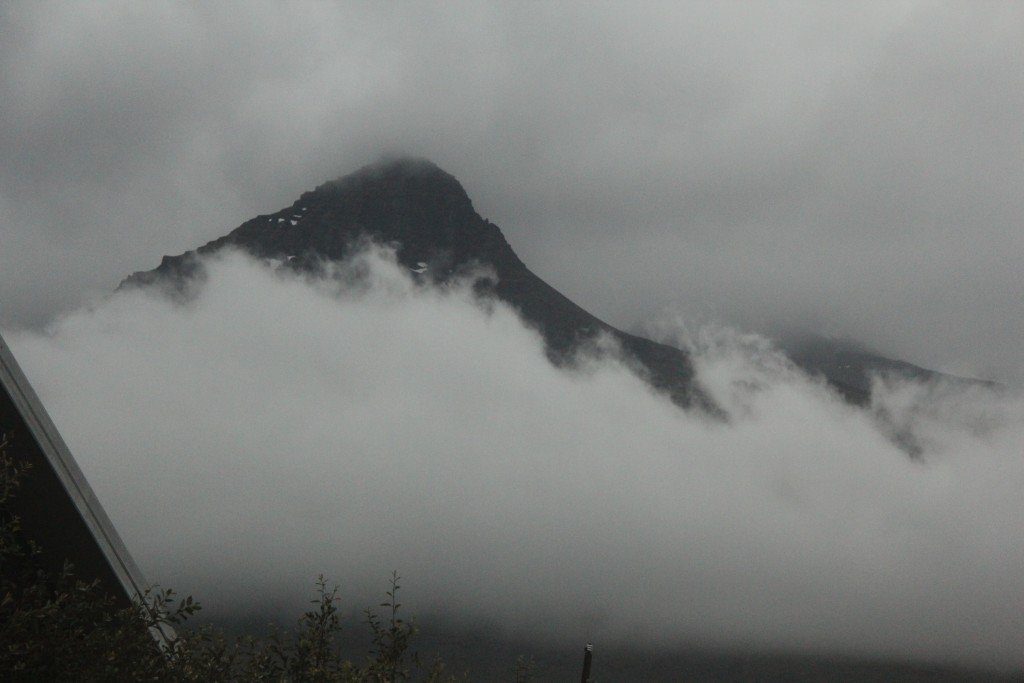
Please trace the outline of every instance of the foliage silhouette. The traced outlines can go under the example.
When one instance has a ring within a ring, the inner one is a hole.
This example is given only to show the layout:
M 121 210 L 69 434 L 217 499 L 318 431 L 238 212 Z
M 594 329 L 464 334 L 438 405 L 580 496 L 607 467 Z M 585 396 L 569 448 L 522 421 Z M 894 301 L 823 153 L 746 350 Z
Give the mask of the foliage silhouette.
M 64 681 L 252 683 L 396 683 L 403 681 L 446 683 L 469 680 L 449 673 L 439 658 L 424 666 L 410 647 L 418 628 L 400 616 L 399 575 L 393 572 L 381 615 L 369 608 L 363 612 L 373 645 L 361 662 L 340 656 L 341 623 L 337 585 L 329 587 L 324 575 L 317 578 L 313 607 L 303 614 L 289 633 L 279 629 L 266 639 L 247 636 L 229 641 L 222 631 L 213 627 L 188 628 L 184 624 L 202 608 L 191 596 L 179 598 L 173 590 L 155 587 L 123 608 L 96 583 L 78 580 L 70 563 L 55 575 L 42 571 L 34 560 L 43 551 L 23 536 L 18 518 L 6 512 L 24 477 L 30 475 L 30 467 L 7 454 L 15 447 L 7 435 L 0 434 L 0 668 L 6 681 Z M 520 664 L 513 671 L 517 683 L 528 681 L 533 671 Z

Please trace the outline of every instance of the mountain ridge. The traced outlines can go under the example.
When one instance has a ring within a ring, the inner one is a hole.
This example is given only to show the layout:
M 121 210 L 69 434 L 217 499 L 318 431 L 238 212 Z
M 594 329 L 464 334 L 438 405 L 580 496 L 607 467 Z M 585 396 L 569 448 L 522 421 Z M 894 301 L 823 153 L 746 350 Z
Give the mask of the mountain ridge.
M 595 317 L 529 270 L 514 252 L 498 226 L 479 216 L 458 180 L 432 163 L 422 159 L 398 159 L 375 163 L 302 194 L 298 200 L 282 210 L 252 218 L 225 235 L 177 256 L 165 256 L 155 270 L 135 272 L 121 283 L 120 288 L 168 282 L 175 284 L 200 273 L 200 257 L 230 246 L 239 248 L 258 258 L 282 260 L 299 269 L 313 270 L 324 260 L 342 260 L 367 239 L 394 246 L 398 263 L 440 284 L 478 265 L 493 268 L 496 278 L 481 288 L 516 308 L 527 323 L 539 329 L 546 342 L 549 356 L 555 363 L 567 363 L 581 346 L 592 342 L 601 334 L 611 335 L 629 358 L 638 362 L 652 385 L 682 407 L 700 406 L 714 411 L 712 402 L 697 385 L 688 352 L 625 332 Z
M 120 288 L 161 283 L 177 286 L 201 273 L 200 257 L 227 247 L 239 248 L 258 258 L 280 260 L 295 269 L 313 271 L 324 261 L 343 260 L 368 239 L 394 247 L 398 263 L 420 276 L 441 284 L 479 265 L 493 269 L 497 279 L 481 281 L 478 289 L 513 306 L 544 337 L 551 360 L 558 364 L 570 363 L 576 351 L 603 334 L 612 337 L 653 386 L 683 408 L 697 406 L 715 414 L 719 411 L 697 383 L 689 352 L 618 329 L 585 310 L 531 271 L 520 259 L 497 226 L 478 214 L 460 181 L 427 159 L 408 157 L 383 159 L 301 194 L 294 203 L 276 212 L 254 217 L 223 236 L 177 256 L 164 256 L 155 270 L 135 272 L 120 283 Z M 948 377 L 920 367 L 814 338 L 816 343 L 784 347 L 795 364 L 813 375 L 820 375 L 848 401 L 859 406 L 869 404 L 872 373 L 892 373 L 924 380 Z M 964 382 L 975 382 L 961 378 L 947 378 Z

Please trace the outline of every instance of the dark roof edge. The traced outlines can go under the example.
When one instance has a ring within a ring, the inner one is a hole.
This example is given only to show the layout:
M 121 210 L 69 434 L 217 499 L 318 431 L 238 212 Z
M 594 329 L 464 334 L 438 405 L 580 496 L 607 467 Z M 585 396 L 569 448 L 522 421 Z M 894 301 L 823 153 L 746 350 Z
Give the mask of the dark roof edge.
M 10 396 L 42 452 L 92 535 L 94 540 L 130 599 L 142 598 L 147 587 L 140 571 L 59 433 L 2 336 L 0 334 L 0 383 Z

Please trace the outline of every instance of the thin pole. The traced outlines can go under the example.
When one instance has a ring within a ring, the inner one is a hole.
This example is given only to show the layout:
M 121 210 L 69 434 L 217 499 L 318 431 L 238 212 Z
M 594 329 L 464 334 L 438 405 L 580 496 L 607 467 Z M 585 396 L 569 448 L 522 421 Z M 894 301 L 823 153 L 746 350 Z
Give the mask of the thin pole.
M 589 642 L 584 649 L 584 656 L 582 678 L 582 683 L 592 683 L 590 676 L 592 657 L 592 652 L 593 646 Z

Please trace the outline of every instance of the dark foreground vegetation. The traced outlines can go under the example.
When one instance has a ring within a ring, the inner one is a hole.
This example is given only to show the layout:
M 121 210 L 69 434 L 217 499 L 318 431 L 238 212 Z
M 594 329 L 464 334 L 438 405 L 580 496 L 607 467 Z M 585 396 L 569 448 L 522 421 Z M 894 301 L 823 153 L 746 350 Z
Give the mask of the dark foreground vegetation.
M 472 633 L 417 633 L 416 625 L 400 617 L 399 576 L 394 574 L 381 604 L 364 611 L 360 633 L 342 632 L 339 593 L 321 576 L 316 582 L 311 607 L 289 629 L 275 629 L 266 636 L 229 637 L 211 625 L 194 626 L 200 605 L 190 597 L 180 597 L 168 589 L 155 589 L 128 605 L 102 591 L 99 584 L 81 581 L 69 565 L 57 573 L 42 569 L 41 550 L 22 534 L 18 519 L 5 511 L 30 468 L 10 455 L 9 440 L 0 434 L 0 680 L 9 681 L 209 682 L 358 683 L 501 681 L 516 683 L 579 680 L 582 653 L 530 643 L 497 642 Z M 803 657 L 697 652 L 647 652 L 611 646 L 601 649 L 594 666 L 595 681 L 797 682 L 999 683 L 1024 679 L 990 672 L 962 671 L 935 666 Z M 453 652 L 455 659 L 421 658 L 415 652 L 423 642 L 429 651 Z M 537 660 L 516 655 L 521 651 L 531 651 Z
M 267 637 L 227 638 L 220 630 L 209 626 L 190 628 L 185 625 L 201 608 L 192 597 L 179 598 L 171 589 L 155 589 L 126 606 L 103 591 L 98 583 L 79 580 L 70 564 L 57 573 L 44 570 L 38 559 L 44 551 L 23 536 L 18 518 L 5 512 L 25 476 L 31 476 L 30 467 L 8 454 L 8 437 L 0 435 L 0 674 L 4 681 L 228 682 L 391 683 L 401 681 L 436 683 L 467 680 L 467 674 L 451 674 L 439 658 L 423 663 L 411 647 L 417 626 L 399 616 L 399 575 L 393 575 L 384 601 L 377 608 L 364 611 L 364 622 L 372 645 L 362 658 L 342 658 L 338 592 L 321 576 L 317 581 L 312 608 L 301 616 L 290 630 L 278 629 Z M 506 680 L 522 683 L 530 679 L 531 664 L 521 659 L 510 667 Z

